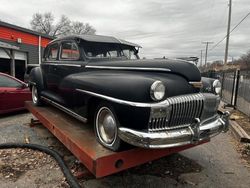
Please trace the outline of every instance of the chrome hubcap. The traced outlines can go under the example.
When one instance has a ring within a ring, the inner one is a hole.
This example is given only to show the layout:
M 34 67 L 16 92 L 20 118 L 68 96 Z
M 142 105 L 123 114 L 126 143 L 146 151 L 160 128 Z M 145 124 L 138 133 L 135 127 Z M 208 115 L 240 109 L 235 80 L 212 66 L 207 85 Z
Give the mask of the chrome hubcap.
M 107 107 L 103 107 L 98 111 L 96 121 L 97 134 L 101 141 L 107 145 L 112 145 L 117 135 L 117 124 L 113 114 Z
M 32 99 L 34 104 L 36 104 L 38 100 L 38 96 L 36 87 L 34 85 L 32 88 Z

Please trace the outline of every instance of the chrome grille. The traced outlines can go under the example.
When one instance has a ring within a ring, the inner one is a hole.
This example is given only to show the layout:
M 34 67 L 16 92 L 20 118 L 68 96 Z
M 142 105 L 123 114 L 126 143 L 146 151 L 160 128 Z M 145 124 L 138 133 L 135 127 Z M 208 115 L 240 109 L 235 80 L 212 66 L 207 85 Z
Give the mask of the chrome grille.
M 202 115 L 201 116 L 201 120 L 206 119 L 213 116 L 217 113 L 217 111 L 220 101 L 220 97 L 218 96 L 216 96 L 210 93 L 205 93 L 203 94 L 205 98 L 204 102 L 204 106 Z
M 163 130 L 167 127 L 168 123 L 168 121 L 166 117 L 164 118 L 151 118 L 149 122 L 149 131 L 158 131 Z
M 159 118 L 150 118 L 149 123 L 149 131 L 158 131 L 170 129 L 183 127 L 188 125 L 193 122 L 195 118 L 200 118 L 203 110 L 204 104 L 204 98 L 202 94 L 198 93 L 199 94 L 183 95 L 184 96 L 171 97 L 167 99 L 170 106 L 171 110 L 169 117 Z

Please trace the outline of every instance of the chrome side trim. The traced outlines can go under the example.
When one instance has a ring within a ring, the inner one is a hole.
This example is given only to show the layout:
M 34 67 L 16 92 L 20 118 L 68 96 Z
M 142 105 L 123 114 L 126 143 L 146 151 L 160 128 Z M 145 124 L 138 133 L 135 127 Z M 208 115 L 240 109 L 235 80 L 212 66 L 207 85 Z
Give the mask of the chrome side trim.
M 74 64 L 60 63 L 42 63 L 45 65 L 50 65 L 59 66 L 63 66 L 76 67 L 80 67 L 83 65 Z
M 80 89 L 76 89 L 76 91 L 77 91 L 87 94 L 97 97 L 101 98 L 117 103 L 125 105 L 133 106 L 138 107 L 157 107 L 169 105 L 169 102 L 166 100 L 161 102 L 155 103 L 147 103 L 135 102 L 119 99 L 112 97 L 100 94 L 99 94 L 92 92 Z
M 116 70 L 133 70 L 148 71 L 158 71 L 165 72 L 169 72 L 172 70 L 165 68 L 156 68 L 140 67 L 122 67 L 106 66 L 99 66 L 89 65 L 84 66 L 87 68 L 98 69 Z
M 181 97 L 186 97 L 186 95 L 173 97 L 167 99 L 163 101 L 154 103 L 150 103 L 136 102 L 130 101 L 119 99 L 105 95 L 81 89 L 76 89 L 76 91 L 91 95 L 97 97 L 117 103 L 131 106 L 140 107 L 166 107 L 170 105 L 171 103 L 170 99 L 172 98 Z M 188 97 L 202 97 L 204 95 L 201 93 L 198 93 L 194 94 L 190 94 L 190 96 L 188 94 Z M 194 95 L 196 96 L 193 96 Z
M 43 96 L 41 96 L 41 99 L 54 106 L 57 108 L 58 108 L 63 111 L 79 120 L 85 123 L 87 123 L 87 118 L 81 116 L 67 108 L 47 98 Z

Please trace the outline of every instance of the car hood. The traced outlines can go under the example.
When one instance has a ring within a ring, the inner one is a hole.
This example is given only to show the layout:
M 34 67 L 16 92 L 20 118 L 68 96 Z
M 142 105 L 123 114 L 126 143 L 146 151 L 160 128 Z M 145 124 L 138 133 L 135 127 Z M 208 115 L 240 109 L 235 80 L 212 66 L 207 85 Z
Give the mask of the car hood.
M 87 69 L 102 69 L 117 70 L 138 71 L 162 72 L 164 72 L 172 74 L 176 74 L 180 75 L 184 77 L 189 81 L 200 81 L 201 79 L 200 73 L 197 67 L 193 64 L 189 62 L 181 60 L 165 59 L 157 60 L 159 59 L 147 60 L 110 60 L 108 61 L 92 59 L 89 62 L 86 66 Z

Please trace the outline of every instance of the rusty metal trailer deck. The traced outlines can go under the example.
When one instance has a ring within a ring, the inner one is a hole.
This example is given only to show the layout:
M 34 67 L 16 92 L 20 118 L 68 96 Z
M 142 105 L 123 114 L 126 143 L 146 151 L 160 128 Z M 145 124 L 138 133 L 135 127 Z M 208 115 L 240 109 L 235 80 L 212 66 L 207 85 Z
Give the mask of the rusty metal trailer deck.
M 85 165 L 90 172 L 94 174 L 96 178 L 102 177 L 139 165 L 150 161 L 155 160 L 168 155 L 179 152 L 186 149 L 197 146 L 192 144 L 184 146 L 172 148 L 162 149 L 151 149 L 135 148 L 124 151 L 118 152 L 114 152 L 107 149 L 102 146 L 98 143 L 94 134 L 93 128 L 94 127 L 88 124 L 85 124 L 77 120 L 63 112 L 51 106 L 47 106 L 39 107 L 33 105 L 32 102 L 26 102 L 25 104 L 27 109 L 67 148 L 72 152 L 79 161 Z M 197 144 L 202 144 L 208 141 L 204 141 Z

